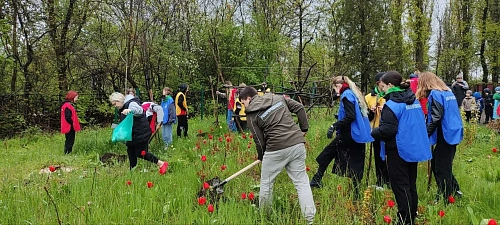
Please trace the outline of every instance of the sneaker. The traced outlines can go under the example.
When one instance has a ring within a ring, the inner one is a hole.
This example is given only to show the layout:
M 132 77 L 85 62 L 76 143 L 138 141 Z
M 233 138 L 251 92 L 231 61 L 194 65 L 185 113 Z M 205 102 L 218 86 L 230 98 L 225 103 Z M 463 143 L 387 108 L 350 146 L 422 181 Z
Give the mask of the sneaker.
M 159 172 L 161 175 L 165 174 L 168 168 L 168 162 L 164 162 L 162 166 L 160 167 Z
M 320 179 L 318 182 L 316 179 L 312 179 L 310 182 L 310 187 L 313 188 L 321 188 L 322 186 Z
M 461 198 L 463 196 L 463 192 L 460 191 L 462 190 L 457 190 L 456 193 L 456 197 Z

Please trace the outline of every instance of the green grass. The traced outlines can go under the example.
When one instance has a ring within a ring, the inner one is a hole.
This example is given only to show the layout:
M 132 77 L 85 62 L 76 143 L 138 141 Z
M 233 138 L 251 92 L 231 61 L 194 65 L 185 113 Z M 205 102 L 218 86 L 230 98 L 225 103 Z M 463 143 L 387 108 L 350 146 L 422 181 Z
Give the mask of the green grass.
M 58 217 L 63 224 L 303 224 L 295 189 L 284 171 L 278 178 L 274 190 L 273 212 L 267 215 L 260 212 L 253 202 L 241 199 L 241 193 L 254 192 L 258 200 L 260 165 L 234 179 L 225 186 L 224 200 L 215 205 L 214 213 L 207 212 L 207 205 L 199 206 L 196 195 L 202 185 L 201 173 L 208 179 L 217 176 L 224 179 L 253 161 L 256 155 L 254 145 L 247 149 L 249 139 L 233 134 L 231 143 L 226 146 L 225 139 L 221 144 L 218 140 L 227 130 L 222 122 L 221 127 L 212 127 L 213 117 L 202 120 L 194 119 L 189 121 L 190 130 L 188 139 L 174 139 L 174 147 L 165 152 L 162 144 L 154 140 L 149 149 L 161 159 L 169 162 L 170 166 L 166 175 L 159 175 L 157 166 L 140 159 L 136 169 L 129 171 L 128 162 L 111 166 L 104 166 L 99 161 L 99 156 L 106 152 L 126 154 L 125 144 L 114 144 L 110 142 L 112 132 L 111 128 L 87 129 L 77 134 L 75 146 L 72 155 L 63 155 L 64 136 L 60 134 L 34 134 L 3 141 L 0 172 L 2 181 L 0 185 L 0 224 L 58 224 Z M 492 147 L 500 148 L 498 135 L 486 127 L 466 126 L 466 136 L 473 142 L 460 144 L 454 163 L 454 172 L 465 196 L 452 205 L 432 204 L 437 190 L 435 183 L 427 193 L 427 163 L 419 164 L 418 188 L 420 213 L 417 222 L 421 224 L 477 224 L 484 218 L 500 219 L 500 153 L 492 153 Z M 366 191 L 364 200 L 352 203 L 349 188 L 349 180 L 329 173 L 324 178 L 324 188 L 312 190 L 317 204 L 316 224 L 383 224 L 383 215 L 390 215 L 395 221 L 396 207 L 389 209 L 385 207 L 387 199 L 394 199 L 390 191 L 381 192 L 370 189 Z M 307 164 L 311 169 L 308 173 L 311 178 L 317 167 L 315 158 L 329 141 L 325 134 L 333 116 L 320 117 L 321 113 L 315 113 L 310 122 L 310 131 L 307 136 L 308 146 Z M 57 171 L 50 174 L 38 172 L 51 165 L 61 165 L 73 168 L 71 172 Z M 211 142 L 207 137 L 197 137 L 198 129 L 215 136 Z M 372 169 L 369 183 L 374 184 L 375 175 Z M 444 210 L 446 214 L 442 219 L 438 215 L 439 210 Z M 148 181 L 155 183 L 151 189 L 145 185 Z M 201 155 L 207 155 L 207 162 L 200 161 Z M 225 163 L 228 168 L 222 172 L 220 166 Z M 125 185 L 128 179 L 133 185 Z

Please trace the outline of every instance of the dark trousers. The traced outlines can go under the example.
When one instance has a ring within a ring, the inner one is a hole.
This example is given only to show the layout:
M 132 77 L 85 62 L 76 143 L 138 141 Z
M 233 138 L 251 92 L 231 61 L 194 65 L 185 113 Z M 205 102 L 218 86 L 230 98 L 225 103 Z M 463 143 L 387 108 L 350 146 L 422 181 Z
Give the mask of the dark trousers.
M 177 135 L 180 139 L 182 130 L 184 130 L 184 137 L 187 137 L 188 127 L 188 123 L 187 116 L 185 115 L 181 115 L 177 116 L 178 125 L 177 126 Z
M 73 144 L 74 146 L 75 136 L 76 132 L 75 131 L 72 127 L 71 130 L 67 133 L 65 135 L 65 144 L 64 153 L 67 154 L 71 153 L 72 152 Z
M 396 199 L 398 210 L 397 217 L 398 215 L 399 224 L 413 224 L 416 216 L 418 204 L 418 198 L 416 185 L 417 173 L 417 162 L 405 162 L 399 155 L 398 150 L 391 150 L 386 152 L 387 156 L 386 158 L 391 187 Z
M 485 109 L 485 123 L 486 123 L 493 119 L 493 107 L 491 106 L 486 106 Z
M 337 159 L 336 163 L 338 162 L 339 165 L 334 165 L 333 171 L 338 174 L 346 176 L 351 178 L 353 189 L 354 187 L 354 199 L 359 199 L 360 195 L 359 190 L 359 186 L 363 175 L 364 161 L 356 163 L 351 163 L 356 160 L 352 160 L 355 156 L 350 157 L 347 152 L 355 152 L 355 149 L 359 149 L 365 146 L 361 144 L 355 142 L 347 143 L 339 143 L 339 141 L 336 137 L 330 144 L 325 147 L 321 153 L 317 156 L 316 160 L 319 165 L 317 173 L 314 175 L 313 179 L 320 181 L 329 165 L 334 159 Z M 338 153 L 340 152 L 339 148 L 346 149 L 341 151 L 343 153 Z M 338 155 L 340 154 L 348 154 L 346 155 Z M 352 167 L 357 165 L 357 167 L 355 168 Z M 364 160 L 364 153 L 362 156 Z
M 449 145 L 444 139 L 441 132 L 438 131 L 438 136 L 437 143 L 435 147 L 433 152 L 433 156 L 431 162 L 431 168 L 434 174 L 435 179 L 438 187 L 439 195 L 443 196 L 446 202 L 448 201 L 448 197 L 452 195 L 457 191 L 460 190 L 458 183 L 453 174 L 452 170 L 452 166 L 454 158 L 456 151 L 456 145 Z
M 141 158 L 148 161 L 155 163 L 158 163 L 158 158 L 153 154 L 148 152 L 148 143 L 146 142 L 144 143 L 133 144 L 131 143 L 127 143 L 127 151 L 130 165 L 130 169 L 134 168 L 137 164 L 137 158 Z M 141 151 L 145 151 L 145 155 L 143 156 Z
M 377 183 L 376 181 L 377 186 L 381 186 L 381 187 L 385 184 L 389 186 L 389 179 L 387 167 L 386 163 L 384 162 L 380 156 L 381 149 L 380 140 L 377 140 L 372 143 L 374 152 L 375 169 L 376 173 Z
M 466 121 L 467 122 L 469 122 L 471 118 L 472 114 L 472 112 L 470 111 L 465 111 Z

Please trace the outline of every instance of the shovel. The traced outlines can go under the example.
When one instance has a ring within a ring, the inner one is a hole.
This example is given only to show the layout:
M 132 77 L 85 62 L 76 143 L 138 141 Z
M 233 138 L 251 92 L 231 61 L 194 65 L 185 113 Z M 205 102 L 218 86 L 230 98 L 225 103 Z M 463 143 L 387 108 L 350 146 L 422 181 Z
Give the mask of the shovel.
M 210 189 L 215 189 L 219 188 L 223 186 L 228 182 L 234 178 L 245 172 L 261 162 L 260 160 L 257 160 L 252 163 L 244 168 L 238 171 L 232 175 L 221 182 L 213 185 L 214 186 L 210 186 Z

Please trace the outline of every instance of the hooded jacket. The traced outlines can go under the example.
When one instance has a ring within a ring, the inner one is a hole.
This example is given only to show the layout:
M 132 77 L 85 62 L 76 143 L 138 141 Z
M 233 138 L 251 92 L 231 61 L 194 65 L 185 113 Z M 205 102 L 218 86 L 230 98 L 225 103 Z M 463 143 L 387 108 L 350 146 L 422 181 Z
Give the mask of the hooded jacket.
M 372 131 L 372 136 L 376 139 L 385 141 L 385 148 L 381 147 L 381 157 L 385 160 L 385 151 L 398 151 L 401 158 L 407 162 L 418 162 L 427 160 L 431 158 L 431 152 L 429 146 L 428 138 L 426 134 L 426 126 L 424 120 L 424 116 L 420 105 L 412 91 L 410 89 L 400 92 L 393 92 L 385 96 L 387 102 L 383 109 L 380 126 Z
M 258 158 L 262 160 L 265 151 L 275 151 L 290 147 L 300 143 L 306 143 L 302 133 L 308 131 L 308 122 L 306 113 L 303 105 L 296 101 L 279 95 L 265 94 L 262 96 L 256 95 L 253 97 L 245 110 L 248 126 L 252 133 L 258 154 Z M 299 126 L 297 126 L 292 116 L 292 112 L 297 114 Z

